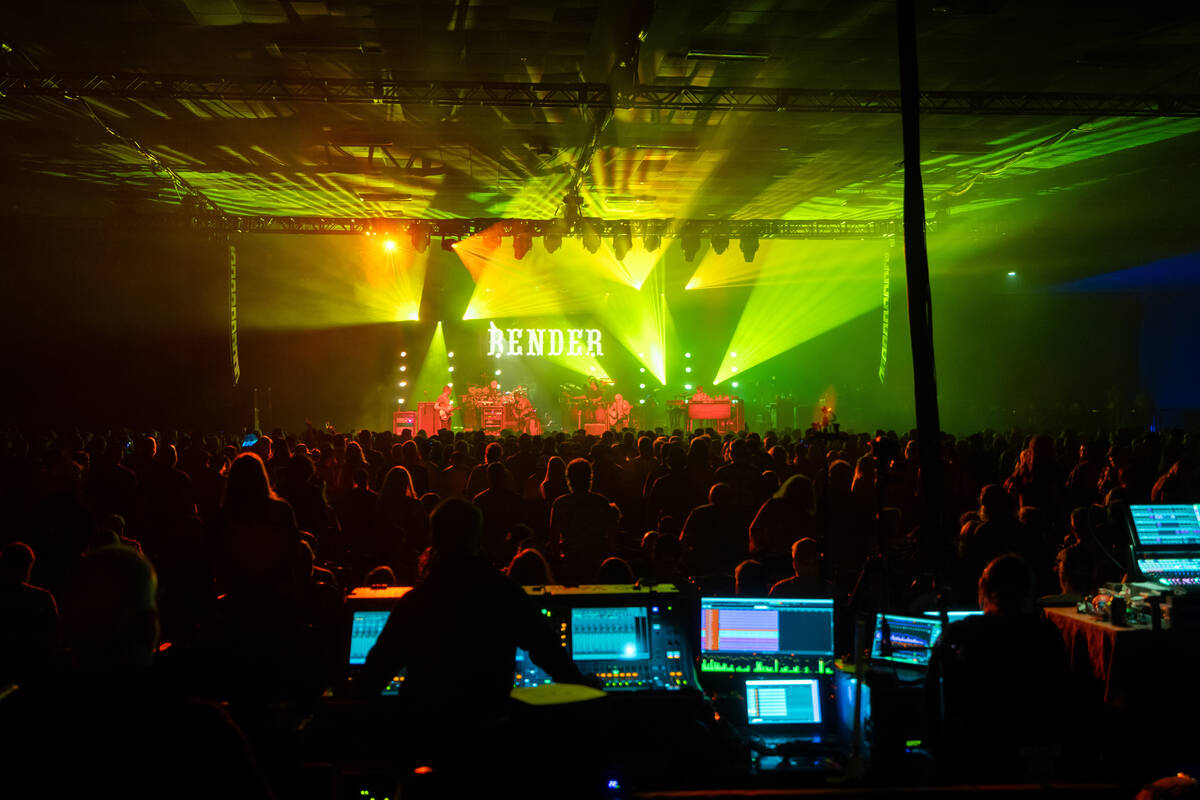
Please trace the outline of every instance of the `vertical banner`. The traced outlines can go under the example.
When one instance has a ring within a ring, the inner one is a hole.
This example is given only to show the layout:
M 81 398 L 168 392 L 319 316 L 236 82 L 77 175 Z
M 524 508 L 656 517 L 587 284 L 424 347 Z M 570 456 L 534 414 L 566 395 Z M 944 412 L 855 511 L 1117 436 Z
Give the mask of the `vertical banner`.
M 238 350 L 237 290 L 237 275 L 236 250 L 234 244 L 228 244 L 229 295 L 230 319 L 230 350 L 233 384 L 237 385 L 240 379 L 240 368 Z
M 882 321 L 882 329 L 881 352 L 878 376 L 881 383 L 885 382 L 887 359 L 889 328 L 890 267 L 892 252 L 895 247 L 895 238 L 892 238 L 885 253 L 883 276 Z

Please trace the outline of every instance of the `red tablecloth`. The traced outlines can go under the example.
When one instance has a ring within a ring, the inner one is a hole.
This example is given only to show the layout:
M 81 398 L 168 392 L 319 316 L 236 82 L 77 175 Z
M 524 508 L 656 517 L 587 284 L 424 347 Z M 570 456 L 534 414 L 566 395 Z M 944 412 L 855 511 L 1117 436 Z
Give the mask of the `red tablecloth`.
M 1045 617 L 1061 630 L 1072 669 L 1078 674 L 1090 675 L 1100 687 L 1104 703 L 1120 707 L 1133 707 L 1151 703 L 1161 704 L 1164 713 L 1184 705 L 1195 706 L 1200 697 L 1195 681 L 1196 657 L 1199 650 L 1196 634 L 1168 630 L 1154 631 L 1147 628 L 1119 627 L 1091 616 L 1078 613 L 1074 608 L 1046 608 Z

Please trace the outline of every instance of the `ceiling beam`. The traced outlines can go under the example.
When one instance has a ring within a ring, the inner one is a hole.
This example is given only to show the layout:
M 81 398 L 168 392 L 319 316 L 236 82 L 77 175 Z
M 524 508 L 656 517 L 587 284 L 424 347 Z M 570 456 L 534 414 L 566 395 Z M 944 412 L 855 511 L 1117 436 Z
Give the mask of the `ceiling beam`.
M 363 79 L 326 79 L 306 77 L 266 77 L 23 72 L 0 75 L 0 95 L 145 99 L 168 99 L 337 104 L 392 104 L 443 107 L 470 106 L 522 108 L 620 108 L 677 111 L 768 111 L 896 114 L 900 111 L 899 91 L 784 88 L 666 86 L 637 85 L 617 94 L 607 83 L 527 83 L 459 81 L 401 81 L 381 78 Z M 926 114 L 981 115 L 1185 117 L 1200 116 L 1200 95 L 1024 92 L 947 92 L 921 91 L 919 109 Z

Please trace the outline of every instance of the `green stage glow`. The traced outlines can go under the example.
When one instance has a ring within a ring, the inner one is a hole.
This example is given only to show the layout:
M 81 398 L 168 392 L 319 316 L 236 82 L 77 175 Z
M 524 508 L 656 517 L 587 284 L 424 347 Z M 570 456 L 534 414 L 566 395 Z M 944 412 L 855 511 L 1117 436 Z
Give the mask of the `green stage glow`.
M 577 239 L 564 239 L 561 248 L 554 254 L 547 253 L 538 241 L 520 261 L 514 257 L 511 238 L 502 238 L 498 247 L 491 247 L 486 231 L 459 242 L 454 249 L 473 278 L 475 286 L 463 317 L 464 321 L 518 317 L 560 315 L 586 311 L 602 300 L 605 291 L 615 285 L 627 284 L 627 276 L 615 274 L 612 264 L 619 264 L 609 251 L 602 250 L 594 254 L 588 253 Z
M 431 402 L 437 399 L 445 385 L 453 381 L 453 373 L 449 372 L 450 366 L 442 321 L 438 320 L 413 386 L 410 403 Z
M 761 280 L 751 292 L 713 383 L 718 384 L 878 307 L 881 302 L 880 286 L 887 244 L 882 241 L 833 241 L 813 240 L 785 242 L 777 239 L 772 260 L 764 265 Z
M 604 297 L 604 302 L 596 311 L 597 321 L 632 355 L 661 383 L 666 383 L 666 358 L 668 334 L 673 332 L 674 328 L 666 299 L 664 270 L 654 270 L 640 291 L 624 286 L 615 287 Z

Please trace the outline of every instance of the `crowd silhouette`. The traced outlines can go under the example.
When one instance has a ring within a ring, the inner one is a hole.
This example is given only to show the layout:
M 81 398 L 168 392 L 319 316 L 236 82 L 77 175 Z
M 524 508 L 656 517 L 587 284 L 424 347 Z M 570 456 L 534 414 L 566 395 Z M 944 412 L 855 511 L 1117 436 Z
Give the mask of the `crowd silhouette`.
M 1121 505 L 1139 502 L 1197 502 L 1199 440 L 1183 433 L 1128 430 L 1091 436 L 992 432 L 941 439 L 946 516 L 958 529 L 938 538 L 927 531 L 915 436 L 886 431 L 818 438 L 799 431 L 736 434 L 620 431 L 489 437 L 480 432 L 342 434 L 310 427 L 295 434 L 277 430 L 254 440 L 197 432 L 6 430 L 1 440 L 0 684 L 17 686 L 0 703 L 0 723 L 7 733 L 24 733 L 20 748 L 5 748 L 6 775 L 34 774 L 65 748 L 41 714 L 56 713 L 83 749 L 105 715 L 142 714 L 150 731 L 194 728 L 185 741 L 209 743 L 170 754 L 148 734 L 134 743 L 169 770 L 192 770 L 201 758 L 219 764 L 226 794 L 286 793 L 287 756 L 268 734 L 281 707 L 302 718 L 344 674 L 345 592 L 361 585 L 418 586 L 368 666 L 372 690 L 403 659 L 436 696 L 471 676 L 445 671 L 447 643 L 428 615 L 465 591 L 486 614 L 458 629 L 474 647 L 484 641 L 490 668 L 466 697 L 490 703 L 501 697 L 514 643 L 555 653 L 523 611 L 513 585 L 671 582 L 690 595 L 831 596 L 843 611 L 912 613 L 933 608 L 933 582 L 939 569 L 955 608 L 984 607 L 986 619 L 946 631 L 963 659 L 931 667 L 949 686 L 941 738 L 950 754 L 990 713 L 987 736 L 1017 740 L 1032 707 L 1049 714 L 1063 667 L 1061 642 L 1037 616 L 1037 606 L 1073 604 L 1105 580 L 1121 579 Z M 995 693 L 997 669 L 1022 671 L 1032 658 L 1044 667 L 1036 681 Z M 571 664 L 553 663 L 554 675 L 579 679 Z M 89 750 L 95 763 L 114 756 L 111 745 Z M 103 679 L 103 693 L 71 689 Z

